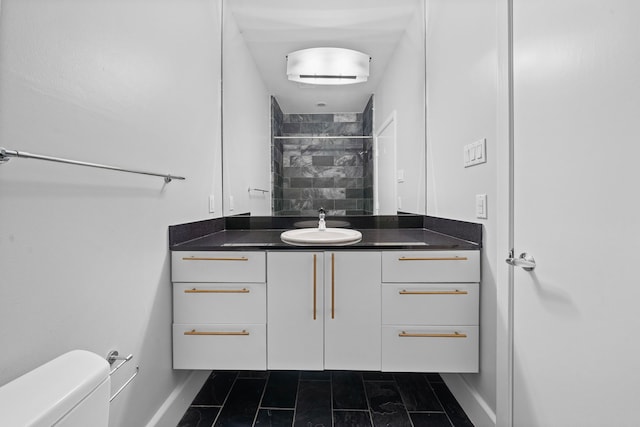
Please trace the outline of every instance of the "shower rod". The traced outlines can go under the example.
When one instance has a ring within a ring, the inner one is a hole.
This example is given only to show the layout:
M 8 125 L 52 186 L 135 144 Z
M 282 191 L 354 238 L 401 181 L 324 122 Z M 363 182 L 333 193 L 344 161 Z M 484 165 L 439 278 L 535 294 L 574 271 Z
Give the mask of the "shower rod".
M 169 183 L 174 179 L 185 180 L 185 177 L 168 174 L 157 173 L 132 169 L 127 169 L 119 167 L 73 160 L 29 153 L 22 151 L 7 150 L 1 147 L 0 148 L 0 164 L 8 162 L 11 157 L 25 158 L 42 160 L 76 165 L 97 168 L 112 170 L 122 172 L 139 174 L 162 177 L 164 178 L 165 183 Z
M 304 135 L 300 135 L 298 136 L 274 136 L 273 139 L 372 139 L 374 136 L 332 136 L 324 135 L 320 136 Z

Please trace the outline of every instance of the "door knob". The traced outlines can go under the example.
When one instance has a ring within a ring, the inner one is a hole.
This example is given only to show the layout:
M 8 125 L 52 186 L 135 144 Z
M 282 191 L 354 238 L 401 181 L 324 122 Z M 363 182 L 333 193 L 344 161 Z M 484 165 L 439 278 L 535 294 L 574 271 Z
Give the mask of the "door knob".
M 513 249 L 509 254 L 510 256 L 505 261 L 509 264 L 516 267 L 520 267 L 527 271 L 531 271 L 535 269 L 536 263 L 534 257 L 529 254 L 525 252 L 521 253 L 519 257 L 515 258 L 513 254 Z

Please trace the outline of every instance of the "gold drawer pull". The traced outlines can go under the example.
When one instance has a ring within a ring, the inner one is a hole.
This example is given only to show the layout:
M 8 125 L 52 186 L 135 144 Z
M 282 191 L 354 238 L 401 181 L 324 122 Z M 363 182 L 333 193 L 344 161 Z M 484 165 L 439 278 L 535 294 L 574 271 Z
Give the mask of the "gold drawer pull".
M 331 258 L 331 319 L 335 319 L 335 253 L 332 253 Z
M 317 254 L 314 254 L 313 257 L 313 320 L 317 320 Z
M 183 257 L 182 259 L 186 261 L 248 261 L 249 259 L 245 257 Z
M 250 293 L 250 290 L 246 288 L 240 289 L 201 289 L 191 288 L 193 289 L 188 289 L 184 290 L 184 293 L 244 293 Z
M 426 337 L 449 338 L 466 338 L 467 334 L 457 332 L 451 333 L 408 333 L 403 331 L 397 336 L 402 337 Z
M 468 291 L 453 290 L 451 291 L 414 291 L 400 290 L 399 293 L 401 295 L 467 295 Z
M 184 332 L 184 335 L 195 336 L 248 336 L 249 332 L 245 330 L 239 331 L 221 331 L 205 332 L 201 332 L 194 330 Z
M 464 261 L 469 259 L 466 257 L 461 257 L 457 256 L 453 257 L 415 257 L 417 258 L 409 257 L 404 257 L 404 256 L 397 259 L 400 261 Z

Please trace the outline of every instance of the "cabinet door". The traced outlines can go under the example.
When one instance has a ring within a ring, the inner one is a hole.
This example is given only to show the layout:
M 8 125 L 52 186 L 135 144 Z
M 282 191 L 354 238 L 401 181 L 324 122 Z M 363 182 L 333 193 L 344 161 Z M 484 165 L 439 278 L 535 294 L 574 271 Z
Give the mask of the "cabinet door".
M 268 369 L 320 370 L 324 369 L 323 362 L 323 265 L 324 256 L 322 252 L 269 252 L 267 256 L 267 332 L 268 336 L 267 357 Z
M 341 251 L 339 252 L 326 252 L 325 260 L 325 369 L 356 370 L 381 370 L 381 252 L 353 252 Z

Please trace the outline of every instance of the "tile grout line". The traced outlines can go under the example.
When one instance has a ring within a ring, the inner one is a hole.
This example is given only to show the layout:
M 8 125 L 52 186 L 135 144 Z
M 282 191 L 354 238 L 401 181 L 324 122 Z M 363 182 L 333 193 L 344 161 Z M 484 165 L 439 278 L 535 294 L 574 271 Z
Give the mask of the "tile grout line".
M 411 427 L 415 427 L 409 411 L 407 408 L 407 405 L 403 395 L 405 394 L 401 391 L 400 385 L 397 380 L 396 373 L 393 373 L 392 376 L 394 380 L 394 382 L 398 391 L 399 396 L 406 414 L 407 414 L 408 419 L 411 426 Z
M 364 374 L 361 372 L 360 376 L 363 389 L 365 397 L 365 402 L 366 400 L 369 415 L 370 425 L 374 427 L 373 412 L 371 409 L 371 407 L 365 383 Z
M 333 386 L 333 372 L 332 370 L 329 374 L 330 397 L 330 410 L 331 422 L 331 426 L 334 427 L 335 423 L 334 411 Z
M 212 427 L 215 426 L 219 419 L 223 411 L 225 405 L 239 377 L 239 372 L 236 371 L 236 374 L 232 384 L 228 391 L 222 404 L 212 424 Z
M 424 378 L 425 378 L 428 384 L 441 407 L 449 422 L 452 427 L 456 427 L 443 404 L 439 395 L 434 388 L 426 374 L 424 374 Z
M 298 403 L 300 387 L 301 379 L 302 375 L 301 371 L 298 371 L 298 377 L 296 391 L 296 395 L 294 405 L 293 416 L 292 423 L 292 427 L 295 426 L 296 414 L 297 416 Z
M 260 399 L 258 403 L 252 424 L 252 427 L 254 426 L 257 421 L 258 416 L 260 412 L 261 406 L 264 396 L 265 395 L 267 386 L 269 382 L 271 372 L 267 370 L 267 374 L 265 380 L 265 381 L 261 395 Z

